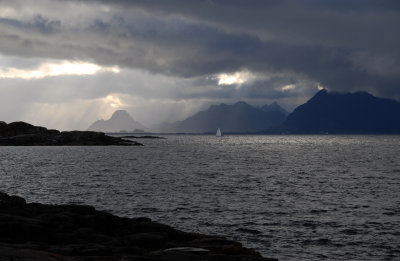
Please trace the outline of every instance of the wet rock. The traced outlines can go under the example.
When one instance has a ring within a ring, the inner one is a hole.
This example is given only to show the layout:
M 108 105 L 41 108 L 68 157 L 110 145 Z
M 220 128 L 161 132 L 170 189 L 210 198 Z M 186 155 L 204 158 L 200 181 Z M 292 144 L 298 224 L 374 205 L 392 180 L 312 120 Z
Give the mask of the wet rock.
M 21 198 L 23 197 L 15 196 L 10 196 L 5 193 L 1 192 L 0 193 L 0 206 L 6 206 L 13 207 L 13 206 L 17 207 L 23 205 L 27 204 L 26 203 L 25 199 Z
M 48 205 L 33 203 L 26 203 L 22 197 L 12 196 L 0 192 L 0 261 L 5 260 L 77 260 L 145 260 L 149 261 L 158 260 L 172 260 L 176 261 L 185 260 L 236 260 L 240 261 L 271 260 L 275 259 L 264 258 L 254 250 L 243 247 L 240 243 L 221 237 L 210 236 L 180 231 L 169 226 L 152 221 L 148 218 L 121 218 L 108 213 L 95 210 L 92 206 L 76 205 Z

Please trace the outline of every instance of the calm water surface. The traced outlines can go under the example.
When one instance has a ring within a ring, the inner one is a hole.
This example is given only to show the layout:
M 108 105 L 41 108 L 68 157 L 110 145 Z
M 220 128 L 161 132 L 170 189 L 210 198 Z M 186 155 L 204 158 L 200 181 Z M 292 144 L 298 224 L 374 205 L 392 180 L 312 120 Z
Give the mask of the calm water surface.
M 221 234 L 242 242 L 245 246 L 254 248 L 266 256 L 287 260 L 400 260 L 400 136 L 226 136 L 222 138 L 211 136 L 169 136 L 162 140 L 140 140 L 146 145 L 142 147 L 0 147 L 0 190 L 25 197 L 29 201 L 57 204 L 73 203 L 94 205 L 98 209 L 106 210 L 118 215 L 132 217 L 145 216 L 187 231 L 195 231 L 208 234 Z

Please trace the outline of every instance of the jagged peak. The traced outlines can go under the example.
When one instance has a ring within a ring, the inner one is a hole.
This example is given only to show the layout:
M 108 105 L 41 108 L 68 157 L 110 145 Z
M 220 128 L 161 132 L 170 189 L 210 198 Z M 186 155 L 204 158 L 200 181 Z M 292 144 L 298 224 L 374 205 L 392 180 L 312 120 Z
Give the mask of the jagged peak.
M 319 91 L 313 96 L 315 97 L 324 96 L 328 94 L 328 91 L 325 89 L 323 89 Z
M 212 105 L 209 107 L 210 109 L 219 108 L 227 107 L 236 106 L 250 106 L 249 104 L 244 101 L 239 101 L 237 102 L 232 104 L 228 104 L 222 103 L 218 105 Z
M 89 130 L 101 131 L 108 132 L 112 132 L 119 131 L 123 130 L 132 131 L 135 129 L 146 129 L 146 127 L 142 124 L 133 119 L 133 117 L 125 110 L 116 110 L 108 120 L 99 120 L 93 123 L 88 129 Z
M 289 114 L 288 113 L 278 102 L 275 101 L 270 104 L 266 104 L 260 108 L 262 110 L 266 112 L 274 111 L 278 111 L 284 114 L 285 115 Z

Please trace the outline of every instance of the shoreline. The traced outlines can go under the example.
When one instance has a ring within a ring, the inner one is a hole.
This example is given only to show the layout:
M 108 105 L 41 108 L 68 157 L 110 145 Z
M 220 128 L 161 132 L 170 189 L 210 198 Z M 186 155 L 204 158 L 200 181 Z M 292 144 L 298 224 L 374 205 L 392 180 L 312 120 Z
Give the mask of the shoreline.
M 135 141 L 109 136 L 102 132 L 82 131 L 62 131 L 49 129 L 39 126 L 34 126 L 25 122 L 13 122 L 8 124 L 4 122 L 0 121 L 0 146 L 102 146 L 108 146 L 112 145 L 125 146 L 144 146 L 140 143 Z
M 145 261 L 160 260 L 211 260 L 276 261 L 277 259 L 263 257 L 253 249 L 243 247 L 241 243 L 228 239 L 222 236 L 211 236 L 177 230 L 167 225 L 155 222 L 145 217 L 131 218 L 119 217 L 103 211 L 98 211 L 94 207 L 86 205 L 50 205 L 35 203 L 26 203 L 24 198 L 17 196 L 10 196 L 0 191 L 0 245 L 0 257 L 6 257 L 10 260 L 69 260 L 73 261 L 84 260 L 141 260 Z

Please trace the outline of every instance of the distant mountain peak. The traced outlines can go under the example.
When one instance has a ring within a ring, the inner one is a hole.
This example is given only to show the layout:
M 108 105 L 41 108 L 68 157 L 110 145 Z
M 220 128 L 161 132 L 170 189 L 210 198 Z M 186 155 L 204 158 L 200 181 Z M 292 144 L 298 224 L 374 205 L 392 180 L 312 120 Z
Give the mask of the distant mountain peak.
M 314 95 L 309 101 L 295 109 L 287 118 L 283 125 L 279 128 L 280 132 L 293 133 L 310 133 L 355 134 L 369 134 L 400 133 L 400 103 L 394 100 L 376 97 L 366 92 L 343 93 L 337 92 L 329 92 L 325 90 L 321 90 Z
M 243 101 L 239 101 L 234 104 L 232 105 L 235 106 L 251 106 L 249 104 Z
M 131 116 L 126 110 L 116 110 L 108 120 L 99 120 L 93 123 L 93 124 L 87 129 L 92 131 L 113 132 L 122 132 L 120 131 L 130 132 L 136 130 L 143 130 L 147 128 L 144 125 L 139 122 L 135 121 Z
M 288 115 L 288 112 L 277 103 L 279 102 L 274 101 L 274 102 L 270 104 L 271 105 L 266 104 L 260 108 L 262 110 L 266 112 L 277 111 L 283 113 L 285 116 Z
M 125 110 L 116 110 L 112 115 L 112 116 L 119 115 L 129 115 L 127 116 L 131 117 L 127 111 Z
M 274 111 L 266 112 L 254 107 L 243 101 L 240 101 L 230 105 L 223 104 L 210 106 L 208 110 L 201 111 L 191 116 L 184 120 L 160 126 L 160 131 L 183 133 L 214 133 L 219 128 L 225 133 L 251 133 L 264 131 L 273 126 L 276 126 L 280 124 L 285 120 L 286 116 L 282 113 L 278 111 Z
M 117 118 L 121 118 L 130 119 L 134 120 L 133 119 L 129 113 L 125 110 L 118 110 L 114 112 L 111 117 L 110 120 Z
M 327 89 L 323 88 L 325 89 L 322 89 L 315 94 L 317 95 L 324 95 L 328 94 L 328 93 Z

